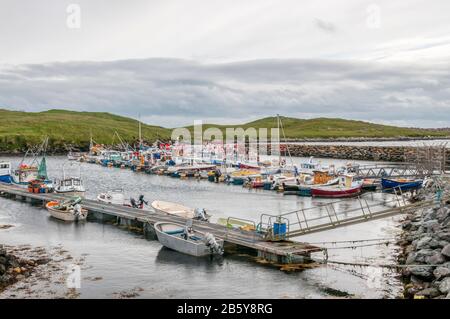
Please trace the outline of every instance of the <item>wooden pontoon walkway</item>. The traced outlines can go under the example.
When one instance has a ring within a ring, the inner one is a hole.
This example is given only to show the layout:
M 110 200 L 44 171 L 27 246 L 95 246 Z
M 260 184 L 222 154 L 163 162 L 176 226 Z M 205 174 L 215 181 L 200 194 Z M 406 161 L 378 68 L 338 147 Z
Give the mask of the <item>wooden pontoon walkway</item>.
M 227 243 L 251 249 L 258 251 L 260 256 L 288 257 L 289 260 L 294 256 L 309 256 L 310 253 L 315 252 L 322 251 L 322 248 L 305 243 L 289 241 L 272 242 L 264 240 L 262 235 L 254 231 L 246 231 L 233 229 L 217 224 L 193 220 L 193 225 L 197 230 L 211 233 L 217 238 L 223 239 Z M 165 221 L 178 223 L 184 225 L 187 219 L 180 217 L 156 212 L 152 210 L 144 210 L 118 205 L 103 203 L 95 200 L 83 199 L 82 206 L 89 210 L 89 214 L 112 217 L 118 220 L 130 222 L 130 225 L 135 225 L 141 227 L 145 230 L 147 226 L 152 226 L 158 222 Z M 35 193 L 30 193 L 25 189 L 14 185 L 8 184 L 0 183 L 0 193 L 7 196 L 12 196 L 20 199 L 45 203 L 54 200 L 60 200 L 70 198 L 70 196 L 61 194 L 51 193 L 47 194 Z

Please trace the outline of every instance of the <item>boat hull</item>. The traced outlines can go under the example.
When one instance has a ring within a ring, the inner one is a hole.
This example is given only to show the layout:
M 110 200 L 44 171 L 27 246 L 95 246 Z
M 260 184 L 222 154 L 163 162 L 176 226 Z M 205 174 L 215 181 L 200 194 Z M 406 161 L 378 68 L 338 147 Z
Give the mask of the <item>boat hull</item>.
M 393 191 L 394 188 L 401 189 L 401 191 L 405 191 L 422 188 L 423 180 L 409 181 L 404 182 L 395 180 L 387 179 L 382 178 L 381 182 L 382 188 L 385 192 Z
M 191 219 L 195 217 L 195 215 L 194 210 L 188 207 L 178 204 L 169 202 L 161 201 L 154 201 L 151 205 L 154 210 L 159 213 L 167 214 L 182 217 L 187 219 Z
M 13 183 L 12 177 L 9 175 L 3 175 L 1 176 L 0 177 L 0 182 L 5 183 L 9 183 L 9 184 Z
M 51 202 L 46 205 L 46 207 L 50 215 L 55 218 L 66 222 L 82 221 L 86 220 L 88 212 L 86 209 L 82 209 L 83 214 L 80 216 L 78 216 L 69 211 L 63 211 L 53 208 L 49 205 Z
M 179 234 L 183 232 L 185 226 L 169 223 L 155 223 L 155 230 L 158 240 L 163 246 L 181 253 L 197 257 L 207 256 L 212 254 L 211 250 L 201 239 L 197 240 L 187 240 L 180 237 L 179 238 Z M 171 233 L 164 232 L 162 227 L 166 225 L 171 225 L 175 226 L 179 229 L 177 231 L 176 227 Z M 223 246 L 223 241 L 218 240 L 217 242 Z M 197 232 L 193 233 L 197 235 Z
M 345 198 L 349 197 L 358 196 L 361 192 L 361 185 L 360 185 L 356 187 L 346 188 L 324 187 L 313 188 L 315 187 L 311 187 L 311 194 L 313 197 L 334 198 Z

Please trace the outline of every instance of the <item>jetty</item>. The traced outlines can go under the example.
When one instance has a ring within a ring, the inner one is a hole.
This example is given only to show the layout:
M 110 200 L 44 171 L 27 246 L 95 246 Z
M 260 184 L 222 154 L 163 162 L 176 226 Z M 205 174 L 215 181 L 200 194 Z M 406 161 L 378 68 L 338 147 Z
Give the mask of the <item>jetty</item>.
M 321 209 L 328 213 L 324 217 L 308 218 L 308 209 L 299 210 L 278 215 L 262 214 L 259 225 L 255 225 L 255 230 L 243 230 L 203 221 L 193 220 L 193 226 L 199 231 L 211 233 L 217 238 L 222 239 L 225 244 L 225 252 L 242 248 L 251 251 L 264 260 L 279 264 L 302 263 L 310 259 L 312 253 L 325 252 L 325 248 L 294 240 L 292 238 L 304 235 L 379 219 L 407 213 L 420 209 L 437 205 L 442 202 L 450 199 L 450 194 L 446 193 L 424 200 L 409 203 L 400 192 L 394 192 L 391 200 L 369 205 L 363 197 L 357 197 L 360 207 L 351 210 L 337 211 L 335 207 L 343 201 L 332 202 L 309 209 Z M 81 205 L 89 211 L 88 220 L 104 222 L 111 222 L 134 229 L 142 230 L 146 238 L 155 238 L 154 224 L 158 222 L 170 222 L 184 225 L 187 219 L 150 210 L 146 210 L 106 203 L 88 199 L 84 199 Z M 49 201 L 70 199 L 69 195 L 50 193 L 32 193 L 23 188 L 10 184 L 0 183 L 0 195 L 4 197 L 29 202 L 34 204 L 43 205 Z M 268 231 L 276 227 L 275 223 L 281 221 L 286 224 L 286 232 L 279 238 L 270 235 Z
M 253 251 L 257 256 L 266 260 L 281 264 L 285 263 L 302 262 L 314 252 L 321 252 L 323 248 L 305 243 L 287 240 L 281 241 L 267 241 L 262 234 L 255 231 L 246 231 L 227 227 L 222 225 L 200 221 L 193 220 L 193 226 L 198 230 L 204 232 L 208 232 L 223 240 L 225 244 L 225 252 L 241 248 Z M 88 220 L 104 222 L 112 222 L 135 229 L 139 229 L 143 231 L 145 237 L 150 238 L 155 238 L 154 224 L 158 222 L 172 222 L 184 225 L 187 219 L 177 216 L 160 213 L 153 210 L 145 210 L 113 204 L 103 203 L 98 201 L 87 199 L 83 199 L 82 206 L 89 211 Z M 35 204 L 44 205 L 49 201 L 70 199 L 69 195 L 50 193 L 30 193 L 26 189 L 10 184 L 0 183 L 0 194 L 4 197 L 24 201 Z

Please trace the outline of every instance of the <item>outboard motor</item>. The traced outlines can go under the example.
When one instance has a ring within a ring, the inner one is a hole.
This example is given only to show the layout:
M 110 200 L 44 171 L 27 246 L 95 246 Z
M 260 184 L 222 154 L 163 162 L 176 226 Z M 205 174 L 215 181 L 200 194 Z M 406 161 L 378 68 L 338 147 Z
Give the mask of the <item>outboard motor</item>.
M 223 255 L 224 252 L 222 247 L 216 240 L 213 234 L 209 233 L 206 233 L 204 239 L 205 245 L 210 248 L 211 252 L 215 253 L 213 254 Z
M 139 198 L 139 203 L 138 205 L 140 209 L 142 209 L 145 203 L 146 206 L 147 204 L 148 206 L 148 201 L 145 201 L 144 199 L 144 195 L 140 195 Z
M 136 208 L 138 208 L 138 206 L 135 199 L 134 198 L 130 198 L 130 201 L 131 207 Z
M 81 216 L 82 218 L 82 210 L 81 205 L 77 203 L 77 204 L 74 205 L 73 208 L 74 213 L 73 213 L 77 221 Z
M 196 208 L 194 211 L 194 219 L 202 221 L 208 221 L 208 218 L 205 209 L 200 208 Z

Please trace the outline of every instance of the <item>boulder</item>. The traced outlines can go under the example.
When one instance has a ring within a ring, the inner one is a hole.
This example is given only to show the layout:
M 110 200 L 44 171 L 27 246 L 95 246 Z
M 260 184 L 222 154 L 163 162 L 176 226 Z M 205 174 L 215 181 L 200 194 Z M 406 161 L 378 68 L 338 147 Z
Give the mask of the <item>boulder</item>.
M 441 281 L 439 285 L 439 289 L 441 292 L 446 294 L 450 292 L 450 277 L 446 277 Z
M 434 298 L 440 295 L 440 291 L 438 289 L 430 287 L 431 288 L 426 288 L 422 290 L 417 293 L 416 294 L 416 295 L 421 296 L 423 296 L 427 298 Z
M 441 278 L 450 276 L 450 268 L 448 268 L 443 266 L 439 266 L 433 271 L 433 275 L 434 275 L 436 279 L 440 279 Z
M 422 227 L 426 230 L 427 233 L 435 233 L 439 231 L 441 227 L 438 221 L 436 220 L 430 220 L 422 223 Z
M 450 258 L 450 244 L 447 244 L 446 246 L 442 248 L 441 254 L 449 258 Z
M 418 249 L 429 248 L 429 243 L 432 239 L 432 237 L 426 236 L 416 242 L 416 248 Z
M 446 260 L 444 256 L 440 253 L 439 252 L 435 252 L 434 254 L 430 256 L 425 259 L 427 264 L 431 265 L 435 265 L 444 263 Z
M 444 247 L 449 244 L 449 242 L 444 240 L 440 240 L 439 243 L 439 247 L 443 248 Z
M 423 278 L 431 278 L 433 275 L 433 267 L 424 265 L 419 265 L 421 266 L 411 266 L 407 267 L 411 274 Z
M 441 232 L 437 232 L 436 235 L 439 240 L 441 240 L 445 241 L 450 242 L 450 232 L 446 231 L 439 231 Z
M 21 266 L 20 265 L 16 258 L 12 257 L 10 257 L 8 261 L 8 263 L 12 268 L 16 268 Z
M 428 249 L 422 249 L 416 252 L 415 253 L 415 262 L 420 263 L 424 263 L 426 262 L 426 258 L 431 256 L 435 253 L 433 250 L 426 248 Z

